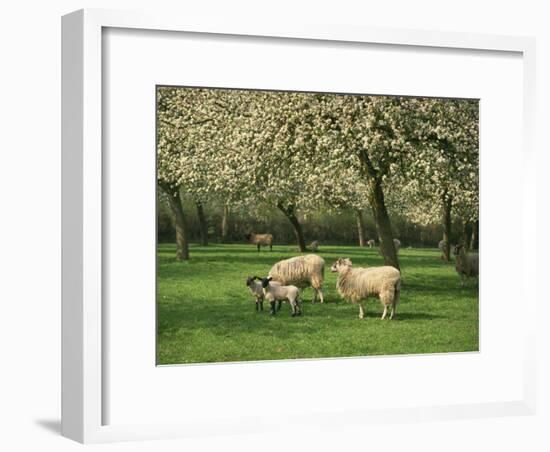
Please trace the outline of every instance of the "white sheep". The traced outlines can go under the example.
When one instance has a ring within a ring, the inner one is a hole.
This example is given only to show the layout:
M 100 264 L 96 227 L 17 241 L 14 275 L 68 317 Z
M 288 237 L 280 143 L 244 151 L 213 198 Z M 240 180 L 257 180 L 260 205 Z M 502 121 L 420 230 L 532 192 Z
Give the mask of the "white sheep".
M 271 252 L 273 245 L 273 234 L 258 234 L 250 233 L 246 235 L 246 239 L 250 241 L 252 244 L 256 245 L 259 253 L 261 246 L 269 246 Z
M 280 310 L 282 301 L 288 300 L 292 309 L 292 317 L 301 315 L 299 296 L 299 288 L 293 285 L 288 285 L 284 286 L 277 283 L 270 277 L 262 278 L 261 284 L 263 289 L 264 298 L 271 304 L 270 314 L 274 315 L 276 311 L 275 308 L 275 302 L 278 301 L 277 311 Z
M 315 302 L 319 293 L 321 303 L 325 302 L 322 290 L 324 279 L 324 269 L 325 261 L 318 255 L 309 254 L 307 255 L 294 257 L 277 262 L 271 269 L 268 276 L 279 282 L 283 285 L 294 285 L 299 288 L 312 287 L 314 291 L 313 302 Z
M 247 276 L 246 284 L 254 298 L 255 298 L 256 310 L 257 311 L 263 310 L 264 293 L 261 282 L 261 278 L 254 276 Z M 275 285 L 280 285 L 280 283 L 274 281 L 270 284 Z
M 369 248 L 373 248 L 374 247 L 376 243 L 374 239 L 371 239 L 367 241 L 367 244 Z
M 455 255 L 456 259 L 455 269 L 461 278 L 461 286 L 464 287 L 465 283 L 465 279 L 468 277 L 472 277 L 479 278 L 479 256 L 474 254 L 466 254 L 463 244 L 458 244 L 453 247 L 453 254 Z
M 350 259 L 346 258 L 340 258 L 331 266 L 331 271 L 339 273 L 336 286 L 339 293 L 344 299 L 348 299 L 355 304 L 359 304 L 359 318 L 364 319 L 364 310 L 363 301 L 370 296 L 377 296 L 384 307 L 384 309 L 381 319 L 386 319 L 388 306 L 391 308 L 390 319 L 394 316 L 400 296 L 401 280 L 400 271 L 391 266 L 386 266 L 367 268 L 352 268 L 352 263 Z
M 310 243 L 310 248 L 312 252 L 317 252 L 319 247 L 319 243 L 318 241 L 314 241 Z

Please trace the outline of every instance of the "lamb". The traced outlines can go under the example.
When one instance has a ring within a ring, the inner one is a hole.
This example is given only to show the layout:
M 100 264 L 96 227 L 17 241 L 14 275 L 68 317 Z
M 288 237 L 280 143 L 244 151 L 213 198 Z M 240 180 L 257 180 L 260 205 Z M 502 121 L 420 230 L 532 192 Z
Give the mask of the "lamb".
M 272 251 L 273 243 L 273 235 L 271 234 L 258 234 L 250 233 L 246 235 L 246 239 L 249 240 L 252 244 L 257 245 L 257 249 L 259 253 L 260 247 L 263 246 L 268 246 L 270 247 L 270 251 Z
M 367 244 L 369 248 L 373 248 L 374 247 L 376 243 L 374 239 L 371 239 L 367 241 Z
M 271 306 L 270 313 L 271 315 L 275 315 L 275 302 L 278 301 L 277 311 L 280 311 L 282 300 L 288 300 L 292 308 L 292 317 L 301 315 L 301 312 L 298 287 L 291 285 L 282 286 L 274 281 L 273 282 L 271 277 L 266 277 L 261 280 L 261 284 L 263 289 L 264 298 L 269 301 Z
M 453 253 L 456 257 L 456 261 L 455 268 L 458 274 L 461 278 L 461 286 L 464 287 L 465 283 L 465 279 L 468 277 L 472 277 L 479 278 L 479 255 L 467 254 L 466 253 L 462 244 L 458 244 L 453 247 Z
M 253 296 L 254 296 L 256 305 L 256 311 L 263 311 L 263 307 L 264 295 L 262 286 L 261 282 L 261 278 L 254 276 L 247 276 L 246 284 L 250 291 Z M 272 285 L 279 285 L 281 284 L 275 281 L 272 281 Z
M 336 286 L 339 293 L 344 299 L 348 299 L 355 304 L 359 304 L 359 318 L 364 319 L 364 311 L 363 300 L 370 296 L 378 296 L 384 308 L 381 319 L 385 319 L 387 314 L 388 307 L 391 308 L 389 319 L 393 319 L 400 296 L 401 282 L 400 271 L 395 268 L 390 266 L 386 266 L 367 268 L 352 268 L 352 261 L 347 258 L 340 258 L 331 266 L 331 271 L 339 273 Z
M 310 286 L 314 289 L 314 294 L 312 302 L 316 302 L 317 294 L 319 294 L 321 303 L 325 302 L 322 290 L 324 279 L 324 268 L 325 262 L 320 256 L 312 254 L 307 255 L 294 257 L 277 262 L 271 269 L 268 276 L 279 282 L 283 285 L 294 285 L 301 289 Z
M 317 252 L 319 247 L 319 243 L 318 241 L 314 241 L 310 244 L 310 248 L 312 252 Z

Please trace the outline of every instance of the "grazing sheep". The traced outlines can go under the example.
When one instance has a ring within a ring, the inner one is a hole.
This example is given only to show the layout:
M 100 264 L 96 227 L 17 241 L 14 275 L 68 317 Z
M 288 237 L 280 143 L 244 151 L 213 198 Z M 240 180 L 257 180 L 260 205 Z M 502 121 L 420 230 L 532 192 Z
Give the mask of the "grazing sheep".
M 270 313 L 272 315 L 276 314 L 275 306 L 275 302 L 278 301 L 277 311 L 280 311 L 282 300 L 288 300 L 292 308 L 292 317 L 301 315 L 299 295 L 299 291 L 298 287 L 291 285 L 282 286 L 274 281 L 273 282 L 271 277 L 266 277 L 261 280 L 261 284 L 263 289 L 264 298 L 269 301 L 271 306 Z
M 479 255 L 470 254 L 466 254 L 463 244 L 458 244 L 453 247 L 453 253 L 456 257 L 456 261 L 455 268 L 458 274 L 461 278 L 461 286 L 464 287 L 465 283 L 465 279 L 468 277 L 472 277 L 479 278 Z
M 398 254 L 401 247 L 401 243 L 400 240 L 396 239 L 393 239 L 395 249 L 396 253 L 397 254 Z M 382 252 L 380 248 L 379 250 L 379 254 L 382 255 Z
M 310 248 L 312 252 L 317 252 L 319 247 L 319 243 L 318 241 L 314 241 L 310 244 Z
M 396 255 L 398 253 L 401 247 L 401 244 L 400 240 L 396 239 L 393 239 L 394 245 L 396 251 Z
M 246 284 L 249 289 L 251 293 L 255 298 L 256 307 L 256 311 L 264 310 L 263 309 L 264 294 L 261 282 L 261 278 L 254 276 L 247 276 Z M 275 286 L 275 285 L 279 285 L 281 284 L 275 281 L 272 281 L 271 284 Z
M 319 293 L 321 303 L 325 302 L 322 290 L 324 279 L 324 268 L 325 262 L 320 256 L 309 254 L 307 255 L 294 257 L 277 262 L 271 269 L 268 276 L 279 282 L 283 285 L 294 285 L 300 288 L 311 286 L 314 291 L 313 302 L 315 302 Z
M 386 266 L 367 268 L 352 268 L 352 263 L 350 259 L 346 258 L 340 258 L 331 266 L 331 271 L 339 273 L 336 286 L 339 293 L 344 299 L 349 299 L 352 303 L 359 304 L 359 318 L 364 319 L 364 311 L 363 300 L 370 296 L 378 296 L 384 308 L 381 319 L 385 319 L 388 307 L 391 307 L 390 320 L 394 316 L 400 296 L 400 290 L 401 282 L 400 271 L 390 266 Z
M 246 239 L 250 241 L 252 244 L 257 245 L 257 249 L 259 253 L 260 247 L 263 246 L 268 246 L 270 247 L 270 251 L 272 251 L 273 241 L 273 235 L 271 234 L 258 234 L 250 233 L 246 235 Z
M 367 244 L 369 248 L 373 248 L 376 244 L 375 240 L 373 239 L 371 239 L 367 241 Z

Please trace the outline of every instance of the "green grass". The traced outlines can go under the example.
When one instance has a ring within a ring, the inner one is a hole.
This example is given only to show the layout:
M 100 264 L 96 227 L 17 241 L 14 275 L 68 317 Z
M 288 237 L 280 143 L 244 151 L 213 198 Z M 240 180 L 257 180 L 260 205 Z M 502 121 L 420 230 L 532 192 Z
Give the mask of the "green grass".
M 253 299 L 245 284 L 247 275 L 265 276 L 276 261 L 296 255 L 295 246 L 276 246 L 272 253 L 263 249 L 259 254 L 252 245 L 211 245 L 207 247 L 191 246 L 191 260 L 184 263 L 175 261 L 175 245 L 160 244 L 158 250 L 157 363 L 165 364 L 331 357 L 478 351 L 478 291 L 476 282 L 471 281 L 463 289 L 452 264 L 443 264 L 436 249 L 402 249 L 399 254 L 402 271 L 402 293 L 394 320 L 380 320 L 382 308 L 377 298 L 366 302 L 366 318 L 358 319 L 358 307 L 341 299 L 335 289 L 337 275 L 330 272 L 330 266 L 337 257 L 351 257 L 354 266 L 374 266 L 383 264 L 377 250 L 343 246 L 323 246 L 319 253 L 326 261 L 324 293 L 326 302 L 311 304 L 312 289 L 303 292 L 302 317 L 291 318 L 289 304 L 284 304 L 276 316 L 269 316 L 269 303 L 264 303 L 264 312 L 256 312 Z

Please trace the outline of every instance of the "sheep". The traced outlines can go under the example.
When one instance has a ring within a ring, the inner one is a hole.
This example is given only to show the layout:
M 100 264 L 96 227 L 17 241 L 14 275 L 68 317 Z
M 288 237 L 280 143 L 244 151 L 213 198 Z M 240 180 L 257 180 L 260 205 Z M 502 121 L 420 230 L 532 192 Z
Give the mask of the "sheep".
M 344 299 L 348 299 L 355 304 L 359 304 L 359 318 L 364 319 L 364 311 L 363 300 L 370 296 L 377 296 L 384 307 L 384 309 L 381 319 L 385 319 L 387 314 L 388 307 L 391 308 L 389 319 L 393 319 L 400 296 L 401 282 L 400 271 L 395 268 L 390 266 L 386 266 L 367 268 L 352 268 L 352 261 L 348 258 L 340 258 L 331 266 L 331 271 L 339 273 L 336 286 L 339 293 Z
M 268 276 L 279 282 L 283 285 L 294 285 L 302 289 L 309 286 L 313 287 L 314 293 L 312 303 L 316 302 L 317 294 L 319 294 L 321 303 L 325 302 L 322 290 L 324 279 L 324 268 L 325 262 L 320 256 L 312 254 L 307 255 L 294 257 L 277 262 L 270 270 Z
M 264 295 L 261 280 L 258 276 L 247 276 L 246 284 L 255 299 L 256 311 L 263 311 L 263 307 Z M 275 281 L 272 281 L 272 285 L 279 285 L 281 284 Z
M 373 239 L 371 239 L 367 241 L 367 244 L 369 248 L 373 248 L 376 244 L 375 240 Z
M 250 233 L 246 235 L 246 239 L 249 240 L 252 244 L 257 245 L 257 249 L 259 253 L 260 247 L 263 246 L 268 246 L 270 247 L 270 251 L 272 251 L 273 243 L 273 235 L 271 234 L 258 234 Z
M 317 252 L 319 247 L 319 243 L 318 241 L 314 241 L 310 243 L 310 248 L 312 252 Z
M 470 254 L 466 254 L 463 244 L 458 244 L 453 247 L 453 253 L 456 257 L 456 261 L 455 268 L 458 274 L 461 278 L 461 286 L 464 287 L 465 283 L 465 279 L 468 277 L 472 277 L 479 278 L 479 255 Z
M 401 247 L 401 243 L 400 240 L 396 239 L 393 239 L 394 246 L 395 248 L 396 254 L 398 254 Z M 382 255 L 382 252 L 380 247 L 379 252 L 379 254 Z
M 264 298 L 269 301 L 271 306 L 270 311 L 271 316 L 276 314 L 275 306 L 275 302 L 278 301 L 277 311 L 280 311 L 282 300 L 288 300 L 292 308 L 292 317 L 301 315 L 301 312 L 298 287 L 291 285 L 281 285 L 272 280 L 269 276 L 261 279 L 261 283 L 263 290 Z

